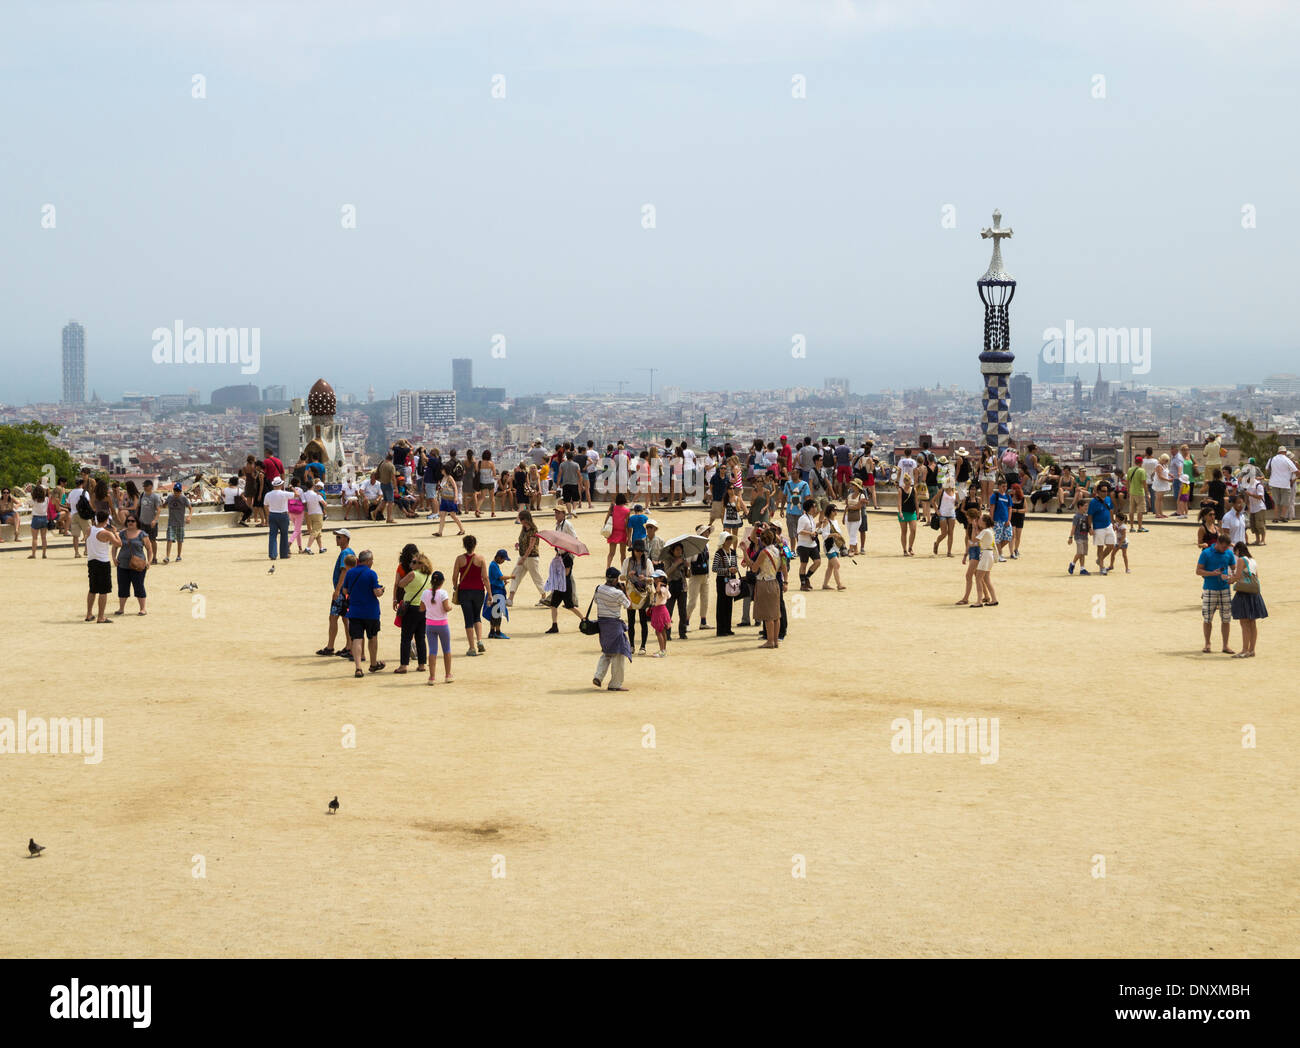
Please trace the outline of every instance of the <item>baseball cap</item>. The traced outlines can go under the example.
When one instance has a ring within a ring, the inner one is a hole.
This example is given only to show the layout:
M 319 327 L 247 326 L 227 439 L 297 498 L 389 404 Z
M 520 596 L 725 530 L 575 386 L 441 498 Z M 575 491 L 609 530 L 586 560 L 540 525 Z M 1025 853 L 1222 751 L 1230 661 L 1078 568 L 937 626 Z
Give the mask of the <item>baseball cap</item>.
M 503 548 L 498 550 L 496 554 L 496 558 L 502 558 L 506 560 L 510 560 L 511 559 L 506 549 Z
M 651 518 L 646 521 L 645 527 L 659 527 L 659 523 L 655 519 Z
M 178 492 L 182 490 L 182 485 L 178 482 L 173 484 L 173 490 Z
M 351 532 L 347 529 L 339 529 L 334 532 L 336 536 L 345 538 L 346 539 L 351 539 Z

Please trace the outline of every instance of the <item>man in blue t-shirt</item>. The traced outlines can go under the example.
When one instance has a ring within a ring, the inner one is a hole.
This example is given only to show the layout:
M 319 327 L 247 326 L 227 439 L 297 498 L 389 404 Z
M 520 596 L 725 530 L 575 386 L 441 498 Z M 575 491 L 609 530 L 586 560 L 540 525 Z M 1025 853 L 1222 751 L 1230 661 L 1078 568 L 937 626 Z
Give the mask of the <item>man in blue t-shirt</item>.
M 783 493 L 786 503 L 785 511 L 790 544 L 792 547 L 798 542 L 798 522 L 803 513 L 803 502 L 812 495 L 809 484 L 803 479 L 796 480 L 795 475 L 791 472 L 783 486 Z
M 638 503 L 633 506 L 633 511 L 628 517 L 626 523 L 628 531 L 628 538 L 629 544 L 639 541 L 644 543 L 646 539 L 646 524 L 649 519 L 643 505 Z
M 1011 505 L 1011 498 L 1007 491 L 1006 477 L 999 477 L 996 483 L 996 491 L 990 496 L 988 504 L 992 515 L 994 536 L 998 562 L 1005 562 L 1006 558 L 1003 554 L 1004 546 L 1012 541 L 1012 529 L 1009 521 Z
M 1210 641 L 1213 617 L 1216 612 L 1220 615 L 1223 653 L 1234 654 L 1228 646 L 1231 622 L 1231 590 L 1228 580 L 1236 564 L 1236 557 L 1229 548 L 1230 537 L 1221 531 L 1216 537 L 1215 543 L 1202 551 L 1197 561 L 1196 574 L 1203 579 L 1202 608 L 1204 643 L 1202 651 L 1207 653 L 1211 651 Z
M 334 646 L 340 620 L 344 623 L 344 637 L 347 638 L 347 609 L 346 600 L 340 592 L 339 581 L 344 572 L 346 558 L 353 555 L 353 551 L 350 547 L 350 532 L 346 529 L 340 529 L 334 532 L 338 554 L 333 568 L 330 611 L 329 616 L 329 631 L 327 645 L 315 653 L 324 656 L 336 654 L 342 657 L 350 657 L 350 645 L 345 643 L 337 652 Z
M 1087 507 L 1087 511 L 1092 527 L 1097 552 L 1098 574 L 1107 575 L 1106 559 L 1109 554 L 1112 565 L 1117 551 L 1117 539 L 1112 523 L 1113 502 L 1110 496 L 1110 484 L 1102 480 L 1094 490 L 1094 494 Z
M 370 672 L 377 672 L 385 667 L 378 659 L 378 636 L 381 615 L 379 599 L 385 591 L 373 569 L 373 552 L 364 549 L 357 557 L 357 563 L 343 578 L 342 590 L 348 601 L 348 613 L 349 633 L 356 676 L 363 676 L 362 659 L 364 651 L 364 638 L 369 638 L 370 658 Z

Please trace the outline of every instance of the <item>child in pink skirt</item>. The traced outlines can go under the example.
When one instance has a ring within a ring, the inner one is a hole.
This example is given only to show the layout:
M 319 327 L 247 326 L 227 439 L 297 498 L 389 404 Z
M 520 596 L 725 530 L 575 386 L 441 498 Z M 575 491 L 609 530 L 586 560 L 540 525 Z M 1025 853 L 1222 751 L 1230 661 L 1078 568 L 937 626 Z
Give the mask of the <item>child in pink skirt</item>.
M 666 584 L 666 574 L 661 569 L 654 572 L 654 583 L 649 620 L 657 638 L 659 649 L 652 657 L 661 658 L 666 656 L 667 638 L 672 625 L 672 617 L 666 606 L 669 596 Z

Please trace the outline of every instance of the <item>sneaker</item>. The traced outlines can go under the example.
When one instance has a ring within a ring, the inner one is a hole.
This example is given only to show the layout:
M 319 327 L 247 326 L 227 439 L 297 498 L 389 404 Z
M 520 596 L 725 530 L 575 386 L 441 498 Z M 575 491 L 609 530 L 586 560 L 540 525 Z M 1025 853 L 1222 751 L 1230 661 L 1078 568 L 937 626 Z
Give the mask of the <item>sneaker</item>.
M 486 652 L 486 647 L 481 641 L 477 643 L 477 651 L 481 654 Z
M 545 630 L 545 634 L 557 634 L 560 632 L 558 628 L 558 624 L 553 624 L 551 628 L 546 631 Z
M 478 653 L 475 649 L 471 648 L 466 653 L 466 657 L 477 657 Z
M 666 657 L 666 651 L 657 651 L 650 656 L 656 658 L 662 658 Z
M 1068 566 L 1068 574 L 1072 575 L 1074 574 L 1076 565 L 1072 560 Z
M 647 652 L 645 648 L 641 647 L 638 651 L 638 656 L 646 656 Z
M 1126 575 L 1127 574 L 1131 574 L 1131 569 L 1127 568 L 1125 570 Z
M 1084 568 L 1080 568 L 1079 573 L 1080 576 L 1089 576 L 1090 572 Z
M 496 639 L 510 639 L 509 635 L 503 633 L 499 633 L 496 635 Z
M 1002 563 L 1007 562 L 1007 557 L 999 555 L 997 558 L 997 562 Z
M 1105 568 L 1101 568 L 1098 573 L 1103 576 L 1107 575 L 1110 569 Z

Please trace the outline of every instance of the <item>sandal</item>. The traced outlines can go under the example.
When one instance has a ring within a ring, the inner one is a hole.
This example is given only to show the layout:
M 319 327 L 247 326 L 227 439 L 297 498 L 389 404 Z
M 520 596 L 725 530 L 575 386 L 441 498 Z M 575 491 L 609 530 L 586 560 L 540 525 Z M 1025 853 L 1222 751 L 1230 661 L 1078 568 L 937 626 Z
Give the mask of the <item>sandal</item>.
M 379 672 L 385 668 L 386 662 L 381 661 L 370 666 L 368 670 L 372 673 Z
M 408 668 L 405 666 L 400 666 L 392 672 L 396 675 L 405 674 L 408 672 Z
M 354 677 L 359 678 L 363 678 L 365 675 L 363 671 L 359 668 L 355 670 Z
M 319 656 L 327 656 L 332 655 L 335 653 L 333 648 L 326 647 L 326 648 L 319 649 L 314 653 Z

